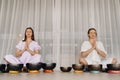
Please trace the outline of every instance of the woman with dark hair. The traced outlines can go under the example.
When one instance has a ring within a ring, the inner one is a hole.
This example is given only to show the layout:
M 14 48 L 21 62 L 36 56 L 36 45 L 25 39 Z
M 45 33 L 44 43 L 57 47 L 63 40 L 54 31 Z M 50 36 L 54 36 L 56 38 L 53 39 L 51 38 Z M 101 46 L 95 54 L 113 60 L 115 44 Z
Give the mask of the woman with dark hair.
M 6 62 L 13 64 L 17 64 L 21 63 L 25 65 L 23 66 L 26 67 L 26 63 L 36 63 L 41 61 L 41 54 L 40 56 L 39 52 L 41 48 L 37 42 L 35 41 L 34 36 L 34 32 L 32 28 L 31 27 L 27 27 L 25 31 L 25 33 L 24 40 L 20 41 L 16 46 L 17 50 L 16 51 L 16 57 L 12 55 L 6 55 L 4 58 Z
M 107 54 L 107 52 L 106 52 L 102 43 L 103 42 L 97 41 L 96 37 L 97 39 L 97 32 L 95 28 L 91 28 L 88 30 L 88 34 L 89 40 L 88 41 L 84 41 L 81 47 L 81 50 L 80 57 L 81 55 L 80 59 L 80 63 L 85 65 L 86 66 L 90 64 L 103 64 L 105 68 L 106 66 L 106 64 L 111 64 L 109 63 L 114 64 L 117 62 L 116 59 L 112 58 L 106 58 Z

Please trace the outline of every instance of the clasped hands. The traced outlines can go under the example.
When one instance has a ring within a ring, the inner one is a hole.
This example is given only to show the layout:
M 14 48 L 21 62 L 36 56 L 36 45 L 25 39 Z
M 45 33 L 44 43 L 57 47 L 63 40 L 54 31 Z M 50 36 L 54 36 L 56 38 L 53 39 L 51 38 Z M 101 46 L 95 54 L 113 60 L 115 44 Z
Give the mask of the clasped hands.
M 24 47 L 24 51 L 29 51 L 30 49 L 29 50 L 29 46 L 28 42 L 26 42 Z
M 97 50 L 96 40 L 95 42 L 94 40 L 91 44 L 93 49 Z

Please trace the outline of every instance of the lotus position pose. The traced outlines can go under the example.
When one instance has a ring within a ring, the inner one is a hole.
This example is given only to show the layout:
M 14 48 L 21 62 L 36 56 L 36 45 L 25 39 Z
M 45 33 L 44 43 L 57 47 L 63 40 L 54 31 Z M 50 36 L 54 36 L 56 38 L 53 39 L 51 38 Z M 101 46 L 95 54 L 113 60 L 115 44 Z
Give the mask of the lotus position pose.
M 29 28 L 26 28 L 25 33 L 24 40 L 20 41 L 16 46 L 16 50 L 17 48 L 16 52 L 16 56 L 10 55 L 6 55 L 4 58 L 7 63 L 16 64 L 22 64 L 20 63 L 24 64 L 24 67 L 26 67 L 26 63 L 36 63 L 41 61 L 41 54 L 40 56 L 39 52 L 41 48 L 37 42 L 35 41 L 34 36 L 34 32 L 32 28 L 31 27 L 27 27 Z
M 88 30 L 88 34 L 89 40 L 88 41 L 84 41 L 81 47 L 81 51 L 80 56 L 81 56 L 79 61 L 80 63 L 85 65 L 86 66 L 90 64 L 103 64 L 104 68 L 106 68 L 106 64 L 114 64 L 118 61 L 114 58 L 107 58 L 106 55 L 107 57 L 107 52 L 106 52 L 102 43 L 102 42 L 96 40 L 97 34 L 97 32 L 95 28 L 91 28 Z

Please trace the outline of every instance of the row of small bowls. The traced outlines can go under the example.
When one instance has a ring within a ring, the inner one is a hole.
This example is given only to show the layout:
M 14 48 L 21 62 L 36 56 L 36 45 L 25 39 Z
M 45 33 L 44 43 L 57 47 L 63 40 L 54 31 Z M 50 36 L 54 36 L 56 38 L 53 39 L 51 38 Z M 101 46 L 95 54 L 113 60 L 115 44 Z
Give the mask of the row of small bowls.
M 40 70 L 42 68 L 45 70 L 52 70 L 56 67 L 56 63 L 44 63 L 38 62 L 40 63 L 27 63 L 26 66 L 28 70 Z M 9 72 L 10 70 L 15 71 L 22 71 L 23 65 L 24 64 L 10 64 L 4 65 L 6 64 L 0 64 L 0 71 L 2 72 L 6 72 L 4 71 Z M 63 72 L 70 72 L 73 66 L 74 71 L 75 70 L 83 70 L 84 66 L 81 64 L 73 64 L 72 67 L 60 67 L 60 70 Z M 7 67 L 7 68 L 6 69 L 6 67 Z
M 103 69 L 103 68 L 102 64 L 96 64 L 88 65 L 86 69 L 85 66 L 81 64 L 72 64 L 72 67 L 60 67 L 61 71 L 66 72 L 70 72 L 72 69 L 73 67 L 74 71 L 87 71 L 93 73 L 104 72 L 108 72 L 112 70 L 113 71 L 117 71 L 118 73 L 118 70 L 120 74 L 120 64 L 107 64 L 107 68 Z
M 84 69 L 84 65 L 80 64 L 72 64 L 72 67 L 60 67 L 60 70 L 63 72 L 69 72 L 73 69 L 72 68 L 75 70 L 82 71 Z
M 42 68 L 45 70 L 52 70 L 56 67 L 56 63 L 43 63 L 39 62 L 37 63 L 27 63 L 26 66 L 28 70 L 40 70 Z M 23 68 L 23 64 L 6 64 L 8 65 L 4 64 L 0 64 L 0 72 L 4 72 L 2 73 L 12 71 L 17 71 L 21 72 Z
M 44 63 L 38 62 L 40 63 L 27 63 L 26 66 L 28 70 L 40 70 L 42 68 L 45 70 L 52 70 L 56 67 L 56 63 Z M 21 71 L 23 67 L 23 64 L 10 64 L 4 65 L 6 64 L 0 64 L 0 71 L 2 72 L 6 72 L 11 70 L 16 71 Z M 84 65 L 80 64 L 72 64 L 72 68 L 70 65 L 70 67 L 62 67 L 61 65 L 60 70 L 63 72 L 70 72 L 72 69 L 73 67 L 74 70 L 83 71 L 84 69 Z M 97 64 L 93 65 L 88 65 L 88 71 L 102 71 L 103 69 L 102 70 L 102 65 L 100 64 Z M 107 64 L 107 70 L 120 70 L 120 64 Z

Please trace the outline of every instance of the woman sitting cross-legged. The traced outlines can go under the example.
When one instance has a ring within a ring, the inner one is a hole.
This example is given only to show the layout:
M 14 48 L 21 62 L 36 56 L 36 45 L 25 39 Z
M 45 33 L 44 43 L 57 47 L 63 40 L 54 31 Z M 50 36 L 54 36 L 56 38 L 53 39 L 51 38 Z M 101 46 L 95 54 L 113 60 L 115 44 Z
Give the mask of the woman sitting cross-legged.
M 27 70 L 26 67 L 26 63 L 36 63 L 41 61 L 41 54 L 40 56 L 39 52 L 41 48 L 37 42 L 35 41 L 34 36 L 34 32 L 32 28 L 31 27 L 27 27 L 25 31 L 25 33 L 24 40 L 20 41 L 16 46 L 17 50 L 16 51 L 16 56 L 10 55 L 6 55 L 4 58 L 4 59 L 7 63 L 16 64 L 23 64 L 24 65 L 23 70 L 26 71 Z

